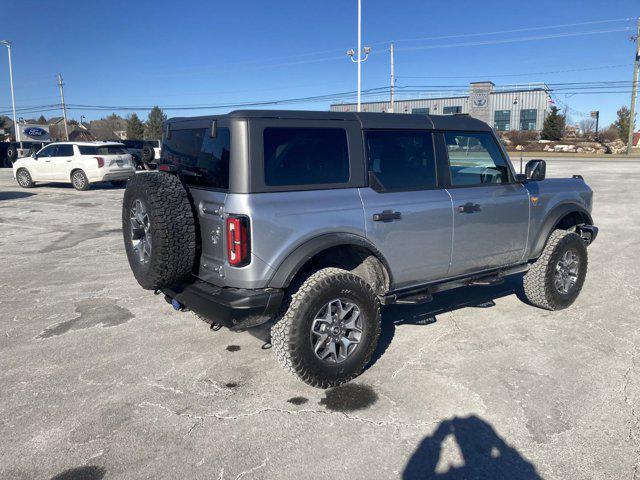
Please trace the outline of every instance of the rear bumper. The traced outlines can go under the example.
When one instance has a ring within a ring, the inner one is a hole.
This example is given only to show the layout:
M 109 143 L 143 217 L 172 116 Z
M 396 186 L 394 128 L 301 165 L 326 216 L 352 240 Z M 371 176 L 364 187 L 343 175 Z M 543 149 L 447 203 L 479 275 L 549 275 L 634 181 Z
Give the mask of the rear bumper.
M 235 330 L 244 329 L 264 323 L 273 317 L 278 311 L 281 305 L 284 294 L 283 290 L 270 288 L 264 289 L 240 289 L 224 287 L 217 287 L 201 280 L 195 280 L 194 282 L 178 287 L 166 288 L 161 291 L 170 299 L 175 299 L 185 308 L 194 312 L 208 320 L 228 327 Z
M 126 169 L 128 170 L 120 171 L 108 172 L 91 175 L 89 177 L 89 182 L 105 182 L 113 180 L 126 180 L 135 174 L 135 169 Z

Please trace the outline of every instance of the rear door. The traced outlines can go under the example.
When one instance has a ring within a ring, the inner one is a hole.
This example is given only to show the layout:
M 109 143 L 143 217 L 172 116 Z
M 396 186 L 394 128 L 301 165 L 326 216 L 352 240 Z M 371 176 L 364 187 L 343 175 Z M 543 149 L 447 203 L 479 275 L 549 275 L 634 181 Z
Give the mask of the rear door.
M 436 165 L 432 132 L 424 130 L 370 130 L 365 132 L 365 139 L 370 180 L 369 187 L 360 189 L 361 197 L 364 205 L 367 236 L 383 254 L 390 265 L 396 289 L 442 278 L 448 273 L 451 256 L 453 223 L 451 197 L 439 183 Z
M 60 144 L 56 146 L 56 150 L 54 156 L 50 158 L 49 164 L 51 180 L 60 181 L 69 181 L 71 168 L 74 155 L 74 146 L 71 144 Z
M 460 275 L 522 262 L 527 242 L 529 219 L 529 196 L 522 184 L 516 182 L 513 173 L 494 136 L 488 132 L 451 132 L 442 133 L 439 140 L 444 141 L 450 176 L 448 190 L 452 198 L 454 213 L 454 230 L 451 275 Z
M 228 121 L 218 119 L 215 137 L 211 137 L 211 121 L 191 120 L 171 123 L 169 132 L 165 137 L 160 165 L 171 165 L 178 170 L 183 181 L 189 189 L 198 217 L 201 253 L 196 275 L 203 280 L 220 285 L 226 258 L 224 243 L 225 226 L 224 213 L 224 206 L 229 184 L 229 164 L 231 137 Z

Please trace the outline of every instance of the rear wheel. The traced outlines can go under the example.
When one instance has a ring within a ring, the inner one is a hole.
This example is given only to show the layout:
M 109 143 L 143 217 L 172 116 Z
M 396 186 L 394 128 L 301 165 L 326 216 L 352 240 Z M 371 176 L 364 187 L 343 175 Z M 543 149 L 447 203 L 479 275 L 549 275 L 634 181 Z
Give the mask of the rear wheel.
M 20 168 L 16 173 L 16 179 L 19 185 L 24 188 L 31 188 L 35 185 L 30 174 L 26 168 Z
M 71 182 L 74 188 L 81 191 L 87 190 L 90 186 L 89 181 L 84 171 L 80 170 L 75 170 L 71 175 Z
M 309 385 L 322 388 L 329 388 L 349 381 L 360 374 L 369 361 L 377 344 L 380 331 L 379 301 L 370 286 L 361 278 L 345 270 L 334 268 L 325 268 L 291 286 L 281 311 L 272 329 L 272 344 L 279 360 L 287 370 Z
M 549 310 L 560 310 L 568 307 L 575 301 L 581 290 L 586 276 L 588 259 L 586 247 L 583 240 L 578 234 L 562 230 L 555 230 L 550 236 L 541 255 L 530 268 L 523 280 L 524 293 L 528 301 L 534 305 Z

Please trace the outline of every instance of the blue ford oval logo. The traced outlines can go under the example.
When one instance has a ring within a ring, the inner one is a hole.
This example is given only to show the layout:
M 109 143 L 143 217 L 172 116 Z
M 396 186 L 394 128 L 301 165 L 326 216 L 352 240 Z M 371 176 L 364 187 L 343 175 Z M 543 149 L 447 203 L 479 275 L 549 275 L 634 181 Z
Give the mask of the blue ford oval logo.
M 41 128 L 35 127 L 31 127 L 24 130 L 25 134 L 31 137 L 39 137 L 47 135 L 48 133 L 47 131 Z

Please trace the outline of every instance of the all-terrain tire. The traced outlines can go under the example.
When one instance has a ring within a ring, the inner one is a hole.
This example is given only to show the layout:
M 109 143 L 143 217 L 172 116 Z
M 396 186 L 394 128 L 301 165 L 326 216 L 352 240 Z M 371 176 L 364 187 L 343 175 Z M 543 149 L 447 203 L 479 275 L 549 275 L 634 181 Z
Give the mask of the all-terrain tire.
M 71 182 L 73 186 L 76 190 L 83 191 L 90 189 L 90 183 L 87 176 L 83 170 L 78 169 L 72 172 L 71 177 Z
M 370 360 L 377 345 L 380 332 L 380 303 L 372 289 L 361 277 L 339 268 L 324 268 L 305 278 L 301 278 L 292 284 L 288 290 L 279 313 L 271 330 L 271 342 L 277 357 L 284 368 L 304 382 L 314 387 L 325 388 L 333 387 L 349 381 L 359 375 Z M 336 298 L 344 298 L 356 304 L 362 316 L 362 336 L 356 350 L 341 363 L 329 364 L 317 358 L 313 351 L 311 339 L 311 326 L 316 315 L 327 303 Z
M 148 163 L 153 162 L 155 155 L 155 153 L 154 148 L 148 145 L 144 145 L 141 151 L 142 159 L 145 164 Z
M 16 161 L 18 156 L 18 152 L 16 147 L 12 145 L 8 147 L 7 152 L 7 157 L 11 163 L 12 165 Z
M 523 287 L 526 298 L 531 304 L 547 310 L 560 310 L 568 307 L 575 301 L 581 290 L 585 280 L 588 262 L 587 250 L 584 241 L 578 234 L 563 230 L 555 230 L 549 237 L 540 257 L 535 261 L 523 279 Z M 555 285 L 555 274 L 559 262 L 568 250 L 576 253 L 578 260 L 577 278 L 574 285 L 565 293 L 560 292 Z
M 122 224 L 125 247 L 130 266 L 138 283 L 145 289 L 155 289 L 174 286 L 189 278 L 194 266 L 196 251 L 196 229 L 192 205 L 184 187 L 177 177 L 166 173 L 147 172 L 134 175 L 129 180 L 124 194 L 122 216 Z M 151 248 L 148 261 L 142 262 L 134 250 L 133 237 L 134 230 L 131 219 L 136 201 L 140 201 L 145 207 L 148 216 L 150 241 Z
M 16 173 L 16 179 L 19 185 L 23 188 L 31 188 L 35 186 L 35 181 L 34 183 L 30 174 L 26 168 L 19 168 Z

